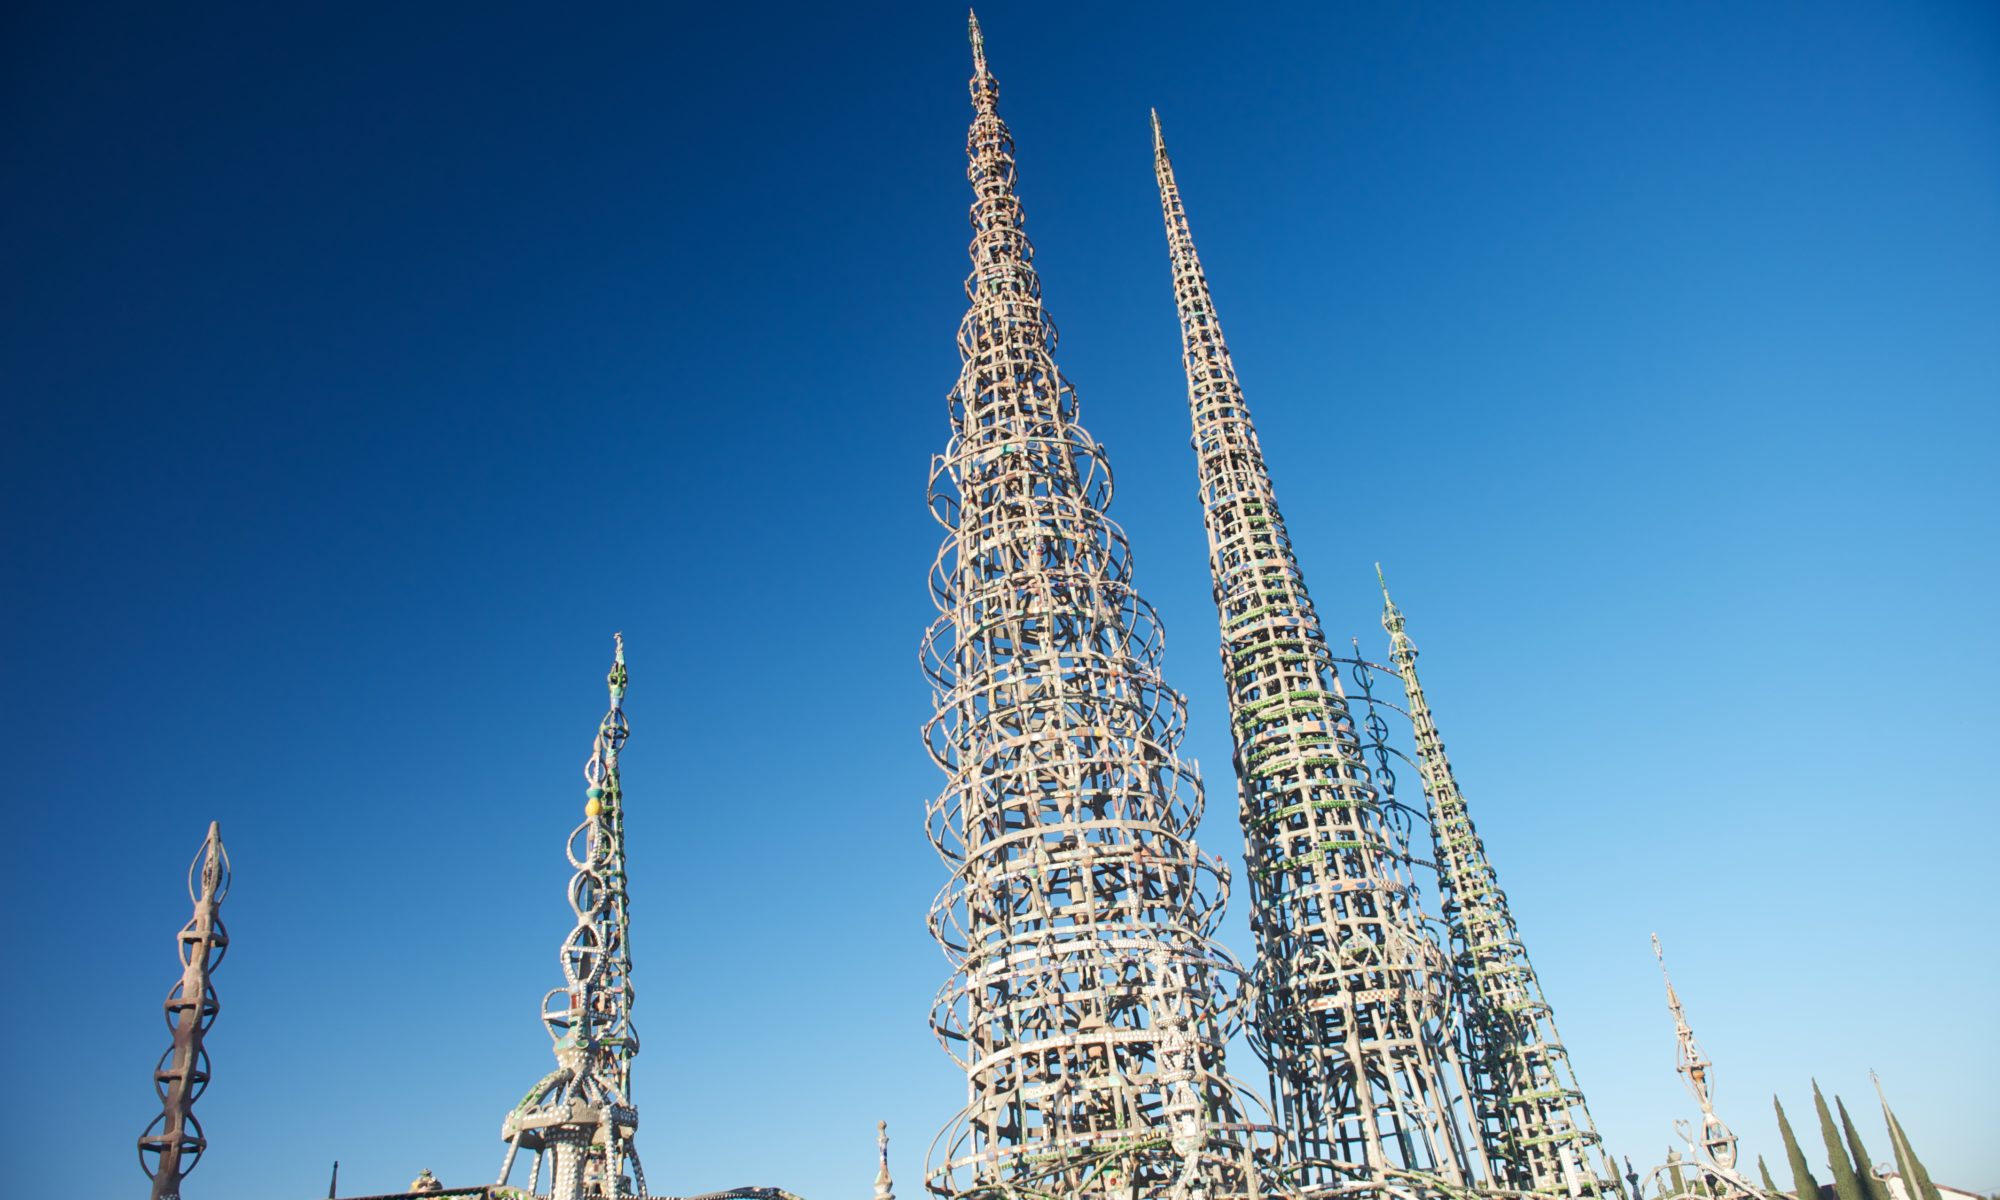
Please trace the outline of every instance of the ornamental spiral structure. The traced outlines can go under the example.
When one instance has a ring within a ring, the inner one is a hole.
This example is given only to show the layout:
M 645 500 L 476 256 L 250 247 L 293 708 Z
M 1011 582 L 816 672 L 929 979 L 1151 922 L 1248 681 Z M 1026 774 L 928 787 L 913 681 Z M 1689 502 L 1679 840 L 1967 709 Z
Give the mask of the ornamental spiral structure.
M 141 1167 L 151 1180 L 151 1200 L 179 1200 L 182 1179 L 196 1166 L 207 1144 L 191 1108 L 210 1082 L 210 1064 L 203 1042 L 220 1009 L 211 979 L 230 943 L 219 913 L 231 881 L 229 859 L 219 834 L 219 822 L 211 822 L 203 845 L 189 868 L 189 894 L 194 903 L 193 916 L 177 937 L 184 972 L 164 1002 L 165 1018 L 173 1041 L 155 1068 L 154 1082 L 163 1109 L 137 1141 Z
M 1401 679 L 1413 730 L 1419 772 L 1433 833 L 1443 914 L 1451 933 L 1453 958 L 1463 1010 L 1467 1065 L 1473 1079 L 1474 1117 L 1495 1180 L 1515 1189 L 1579 1196 L 1619 1191 L 1615 1169 L 1606 1161 L 1601 1181 L 1589 1164 L 1589 1154 L 1601 1141 L 1493 866 L 1474 827 L 1416 671 L 1417 648 L 1406 632 L 1406 620 L 1391 598 L 1377 565 L 1384 603 L 1382 622 L 1391 639 L 1390 659 Z
M 583 774 L 587 785 L 584 821 L 571 833 L 566 852 L 575 872 L 567 892 L 577 923 L 562 944 L 560 956 L 565 983 L 544 996 L 541 1017 L 553 1040 L 558 1068 L 540 1080 L 505 1118 L 502 1135 L 508 1144 L 498 1183 L 505 1186 L 521 1149 L 536 1154 L 527 1190 L 538 1193 L 545 1164 L 549 1170 L 549 1200 L 646 1196 L 644 1176 L 633 1140 L 639 1120 L 630 1092 L 631 1067 L 640 1045 L 630 1017 L 633 1002 L 622 798 L 618 756 L 630 732 L 622 707 L 627 681 L 621 634 L 607 681 L 611 706 L 601 722 Z
M 954 873 L 932 908 L 930 926 L 956 969 L 934 1006 L 933 1029 L 967 1074 L 968 1103 L 934 1142 L 926 1186 L 934 1196 L 1189 1197 L 1251 1194 L 1255 1186 L 1250 1133 L 1224 1063 L 1239 969 L 1212 940 L 1227 892 L 1226 870 L 1201 856 L 1192 836 L 1202 808 L 1196 771 L 1177 756 L 1185 703 L 1160 677 L 1161 632 L 1153 611 L 1133 589 L 1127 540 L 1105 515 L 1112 484 L 1102 450 L 1077 422 L 1077 397 L 1054 363 L 1055 329 L 1045 314 L 1015 185 L 1014 141 L 996 111 L 998 90 L 974 19 L 968 177 L 973 189 L 969 310 L 958 331 L 963 371 L 948 400 L 954 433 L 931 469 L 930 508 L 947 531 L 929 581 L 940 615 L 922 641 L 937 714 L 924 726 L 928 748 L 950 780 L 929 807 L 928 834 Z
M 1448 964 L 1417 914 L 1404 841 L 1388 823 L 1366 767 L 1346 698 L 1276 503 L 1274 489 L 1217 319 L 1155 113 L 1153 121 L 1156 173 L 1171 258 L 1233 735 L 1252 904 L 1251 926 L 1258 941 L 1256 1035 L 1269 1069 L 1288 1189 L 1390 1183 L 1464 1185 L 1475 1175 L 1455 1108 L 1466 1092 L 1452 1032 Z

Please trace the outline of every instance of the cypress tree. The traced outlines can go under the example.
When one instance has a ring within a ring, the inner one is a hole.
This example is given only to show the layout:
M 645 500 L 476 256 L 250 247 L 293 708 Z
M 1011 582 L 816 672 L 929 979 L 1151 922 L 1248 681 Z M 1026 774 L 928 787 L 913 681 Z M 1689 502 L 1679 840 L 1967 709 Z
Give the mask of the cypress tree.
M 1884 1113 L 1896 1153 L 1899 1170 L 1903 1176 L 1907 1196 L 1912 1200 L 1941 1200 L 1937 1190 L 1917 1156 L 1897 1118 L 1884 1100 Z
M 1873 1161 L 1866 1149 L 1858 1130 L 1844 1106 L 1844 1102 L 1836 1095 L 1836 1104 L 1855 1168 L 1872 1200 L 1890 1200 L 1890 1195 L 1886 1184 L 1875 1171 Z
M 1774 1104 L 1782 1138 L 1791 1167 L 1797 1200 L 1819 1200 L 1819 1186 L 1811 1173 L 1806 1159 L 1800 1147 L 1780 1102 L 1774 1097 Z
M 1676 1150 L 1670 1147 L 1668 1152 L 1667 1159 L 1668 1172 L 1672 1190 L 1669 1194 L 1677 1196 L 1685 1193 L 1687 1189 L 1685 1179 L 1680 1166 L 1681 1161 Z
M 1838 1200 L 1870 1200 L 1856 1174 L 1847 1150 L 1834 1126 L 1831 1113 L 1814 1079 L 1813 1092 L 1816 1110 Z
M 1764 1190 L 1772 1196 L 1783 1195 L 1772 1178 L 1764 1159 L 1760 1154 L 1757 1159 L 1759 1172 Z

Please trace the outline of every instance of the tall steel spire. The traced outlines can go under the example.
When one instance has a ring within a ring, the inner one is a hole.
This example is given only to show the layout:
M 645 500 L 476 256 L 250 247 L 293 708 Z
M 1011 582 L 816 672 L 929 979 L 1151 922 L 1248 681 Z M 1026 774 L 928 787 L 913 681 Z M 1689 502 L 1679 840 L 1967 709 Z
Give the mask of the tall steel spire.
M 963 371 L 948 400 L 953 436 L 933 464 L 929 502 L 947 532 L 930 576 L 939 615 L 922 642 L 937 714 L 924 727 L 929 750 L 949 780 L 929 811 L 929 836 L 954 873 L 931 910 L 931 926 L 956 970 L 937 1000 L 932 1026 L 967 1074 L 968 1104 L 934 1143 L 927 1186 L 936 1196 L 1217 1197 L 1255 1191 L 1244 1119 L 1223 1055 L 1234 1026 L 1238 968 L 1212 940 L 1227 890 L 1226 874 L 1193 843 L 1202 797 L 1195 769 L 1177 756 L 1185 701 L 1160 678 L 1161 633 L 1152 609 L 1131 587 L 1131 558 L 1123 534 L 1105 515 L 1112 484 L 1103 452 L 1077 421 L 1077 398 L 1053 360 L 1055 344 L 1017 197 L 1013 138 L 997 113 L 998 88 L 974 19 L 968 178 L 973 190 L 969 309 L 958 330 Z
M 220 1009 L 212 978 L 230 943 L 219 913 L 231 881 L 229 859 L 219 834 L 219 823 L 211 822 L 204 842 L 190 866 L 188 883 L 194 914 L 177 937 L 183 973 L 164 1003 L 165 1017 L 173 1041 L 155 1068 L 154 1078 L 162 1109 L 137 1142 L 142 1168 L 151 1180 L 151 1200 L 179 1200 L 182 1180 L 196 1166 L 207 1144 L 191 1109 L 210 1081 L 210 1064 L 203 1042 Z
M 1451 1033 L 1448 969 L 1443 953 L 1422 928 L 1399 840 L 1383 818 L 1339 679 L 1276 503 L 1274 489 L 1217 318 L 1155 112 L 1153 119 L 1155 163 L 1173 273 L 1224 662 L 1258 951 L 1258 1030 L 1270 1071 L 1291 1186 L 1386 1178 L 1412 1171 L 1455 1185 L 1471 1182 L 1475 1171 L 1454 1108 L 1466 1086 Z
M 560 956 L 565 983 L 544 997 L 541 1017 L 553 1040 L 558 1068 L 540 1080 L 505 1118 L 502 1135 L 508 1144 L 498 1183 L 505 1185 L 521 1148 L 536 1153 L 528 1191 L 538 1192 L 544 1163 L 550 1168 L 548 1200 L 646 1196 L 644 1175 L 633 1140 L 639 1118 L 630 1096 L 631 1066 L 640 1046 L 630 1018 L 633 1004 L 622 796 L 618 758 L 630 732 L 622 707 L 627 681 L 622 635 L 616 635 L 613 665 L 607 679 L 610 701 L 583 772 L 586 784 L 584 821 L 571 833 L 566 853 L 575 870 L 567 894 L 577 922 L 562 944 Z
M 1582 1195 L 1617 1189 L 1615 1168 L 1604 1166 L 1606 1183 L 1600 1183 L 1587 1157 L 1599 1137 L 1495 871 L 1470 817 L 1416 671 L 1417 649 L 1376 565 L 1384 603 L 1382 622 L 1391 639 L 1390 660 L 1399 671 L 1414 732 L 1418 766 L 1434 838 L 1443 913 L 1450 930 L 1473 1087 L 1475 1118 L 1494 1178 L 1516 1189 Z

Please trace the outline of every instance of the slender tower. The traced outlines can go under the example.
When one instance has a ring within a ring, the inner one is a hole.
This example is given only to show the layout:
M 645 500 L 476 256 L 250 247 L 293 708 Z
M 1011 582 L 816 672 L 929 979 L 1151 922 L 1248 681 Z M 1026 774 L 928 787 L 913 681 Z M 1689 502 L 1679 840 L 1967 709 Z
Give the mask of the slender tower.
M 1472 1077 L 1474 1115 L 1495 1181 L 1515 1189 L 1576 1196 L 1617 1190 L 1615 1169 L 1606 1164 L 1602 1184 L 1588 1163 L 1590 1151 L 1601 1142 L 1496 874 L 1470 817 L 1416 671 L 1417 649 L 1376 565 L 1384 603 L 1382 622 L 1391 639 L 1391 661 L 1401 677 L 1413 729 L 1421 780 L 1433 833 L 1443 914 L 1453 937 L 1453 960 L 1464 1017 L 1467 1065 Z
M 1448 963 L 1417 917 L 1404 848 L 1384 820 L 1337 673 L 1277 506 L 1273 487 L 1218 321 L 1155 113 L 1155 162 L 1174 279 L 1230 713 L 1258 953 L 1258 1027 L 1283 1137 L 1288 1188 L 1422 1174 L 1452 1186 L 1471 1183 L 1475 1172 L 1455 1113 L 1465 1085 L 1450 1026 Z
M 220 1008 L 211 977 L 222 961 L 229 943 L 219 910 L 230 886 L 230 864 L 215 821 L 210 823 L 204 843 L 189 868 L 189 891 L 195 911 L 178 936 L 183 974 L 164 1002 L 165 1018 L 173 1040 L 156 1067 L 153 1080 L 163 1108 L 137 1142 L 142 1168 L 151 1180 L 151 1200 L 179 1200 L 182 1179 L 195 1167 L 207 1144 L 191 1108 L 210 1081 L 210 1062 L 202 1043 Z
M 640 1047 L 630 1016 L 633 1003 L 622 798 L 618 758 L 630 731 L 621 705 L 628 683 L 621 635 L 615 636 L 614 664 L 607 678 L 611 706 L 599 726 L 583 775 L 587 785 L 584 821 L 571 833 L 566 852 L 575 871 L 567 893 L 577 921 L 559 951 L 565 983 L 543 998 L 542 1019 L 553 1040 L 558 1068 L 540 1080 L 505 1118 L 502 1135 L 508 1144 L 498 1183 L 505 1186 L 521 1148 L 536 1153 L 528 1191 L 538 1193 L 544 1165 L 549 1166 L 549 1200 L 646 1196 L 644 1175 L 632 1140 L 639 1122 L 630 1089 L 632 1063 Z
M 1077 422 L 1077 397 L 1059 370 L 1017 195 L 1013 139 L 996 111 L 998 89 L 974 18 L 968 177 L 973 190 L 969 309 L 958 330 L 963 371 L 948 400 L 954 433 L 931 470 L 931 510 L 947 531 L 930 579 L 940 616 L 922 641 L 937 714 L 924 727 L 929 750 L 949 780 L 929 811 L 929 835 L 954 873 L 931 911 L 931 926 L 956 970 L 938 997 L 932 1025 L 967 1075 L 968 1103 L 934 1144 L 926 1187 L 937 1196 L 1192 1197 L 1248 1194 L 1254 1187 L 1245 1125 L 1223 1054 L 1234 1020 L 1238 968 L 1211 939 L 1226 895 L 1226 874 L 1193 843 L 1202 797 L 1195 769 L 1177 756 L 1185 703 L 1160 677 L 1160 629 L 1151 607 L 1131 588 L 1130 550 L 1105 513 L 1112 487 L 1104 453 Z
M 1697 1166 L 1720 1168 L 1722 1173 L 1733 1174 L 1737 1157 L 1737 1138 L 1714 1112 L 1712 1104 L 1713 1081 L 1710 1077 L 1712 1064 L 1696 1041 L 1679 998 L 1665 966 L 1659 938 L 1654 933 L 1652 943 L 1665 983 L 1669 1007 L 1675 1021 L 1677 1045 L 1677 1069 L 1700 1108 L 1702 1119 L 1698 1145 L 1705 1161 L 1697 1160 Z

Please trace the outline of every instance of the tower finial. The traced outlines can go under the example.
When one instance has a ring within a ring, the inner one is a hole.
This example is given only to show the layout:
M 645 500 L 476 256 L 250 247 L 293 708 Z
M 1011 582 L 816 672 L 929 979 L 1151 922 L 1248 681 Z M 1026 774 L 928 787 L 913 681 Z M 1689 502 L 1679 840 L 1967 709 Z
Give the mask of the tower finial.
M 1406 632 L 1407 623 L 1404 616 L 1391 597 L 1381 565 L 1378 561 L 1375 565 L 1378 582 L 1384 601 L 1381 623 L 1391 638 L 1392 661 L 1397 662 L 1399 668 L 1403 666 L 1401 658 L 1406 656 L 1413 665 L 1418 652 L 1415 645 Z
M 1156 156 L 1165 156 L 1166 150 L 1160 120 L 1156 108 L 1151 108 L 1150 113 Z
M 874 1182 L 874 1200 L 894 1200 L 893 1185 L 888 1160 L 888 1146 L 889 1140 L 886 1130 L 886 1121 L 878 1121 L 878 1134 L 877 1141 L 879 1165 L 877 1175 Z
M 968 9 L 968 33 L 973 53 L 975 74 L 983 76 L 990 74 L 987 63 L 983 35 L 975 10 Z

